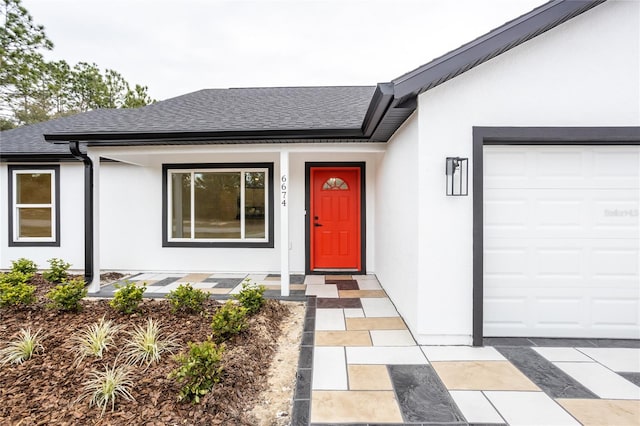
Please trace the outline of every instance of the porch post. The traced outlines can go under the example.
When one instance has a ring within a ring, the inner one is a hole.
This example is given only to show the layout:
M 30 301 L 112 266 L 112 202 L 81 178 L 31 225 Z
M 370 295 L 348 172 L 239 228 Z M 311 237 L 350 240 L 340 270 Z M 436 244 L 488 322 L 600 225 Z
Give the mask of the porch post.
M 280 234 L 281 256 L 280 274 L 281 276 L 281 296 L 289 296 L 289 287 L 290 283 L 289 268 L 289 223 L 288 216 L 289 194 L 289 151 L 280 151 L 280 179 L 276 183 L 279 195 L 278 199 L 280 203 Z
M 99 179 L 100 173 L 100 156 L 95 154 L 91 154 L 87 153 L 93 164 L 93 207 L 92 211 L 93 217 L 93 239 L 92 243 L 93 247 L 93 281 L 89 284 L 88 293 L 96 293 L 100 291 L 100 255 L 99 251 L 100 245 L 100 225 L 99 221 L 100 215 L 99 213 L 100 209 L 99 201 L 100 185 Z

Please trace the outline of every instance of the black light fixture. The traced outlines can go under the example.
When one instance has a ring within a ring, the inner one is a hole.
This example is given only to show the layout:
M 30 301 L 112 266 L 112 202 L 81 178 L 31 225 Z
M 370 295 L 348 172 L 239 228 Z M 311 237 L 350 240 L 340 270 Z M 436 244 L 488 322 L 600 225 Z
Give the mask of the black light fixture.
M 446 196 L 468 196 L 468 158 L 454 157 L 446 157 Z

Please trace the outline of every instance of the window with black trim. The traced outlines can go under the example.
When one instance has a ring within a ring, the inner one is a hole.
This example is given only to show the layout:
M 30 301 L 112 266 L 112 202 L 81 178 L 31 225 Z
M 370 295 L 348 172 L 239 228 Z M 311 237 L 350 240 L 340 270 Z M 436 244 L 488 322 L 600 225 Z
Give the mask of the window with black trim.
M 59 165 L 43 166 L 10 165 L 8 169 L 9 197 L 9 246 L 59 246 L 59 230 L 60 226 L 59 201 Z
M 215 164 L 163 165 L 164 188 L 163 241 L 165 246 L 273 247 L 273 163 L 248 163 L 244 164 Z

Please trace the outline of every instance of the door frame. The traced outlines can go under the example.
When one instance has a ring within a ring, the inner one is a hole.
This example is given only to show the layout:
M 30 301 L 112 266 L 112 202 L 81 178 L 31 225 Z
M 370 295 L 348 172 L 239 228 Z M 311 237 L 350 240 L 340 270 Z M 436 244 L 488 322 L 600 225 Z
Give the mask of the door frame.
M 474 126 L 472 130 L 473 138 L 472 181 L 473 211 L 473 295 L 472 332 L 473 346 L 483 346 L 484 292 L 484 269 L 483 265 L 484 235 L 483 208 L 484 204 L 483 189 L 484 170 L 483 165 L 483 146 L 488 145 L 601 145 L 607 146 L 624 145 L 640 145 L 640 127 L 482 127 Z
M 345 274 L 345 271 L 315 271 L 311 270 L 311 226 L 310 222 L 311 200 L 311 168 L 338 168 L 343 167 L 358 168 L 360 173 L 360 256 L 360 271 L 349 272 L 350 275 L 366 274 L 366 175 L 366 162 L 305 162 L 305 274 L 310 275 L 336 275 Z

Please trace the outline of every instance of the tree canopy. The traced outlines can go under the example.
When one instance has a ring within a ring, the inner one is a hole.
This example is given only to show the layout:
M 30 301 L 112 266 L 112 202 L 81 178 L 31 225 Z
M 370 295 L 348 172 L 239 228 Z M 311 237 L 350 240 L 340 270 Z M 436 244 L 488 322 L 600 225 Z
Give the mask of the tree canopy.
M 44 27 L 34 23 L 33 18 L 22 4 L 22 0 L 0 0 L 0 17 L 3 25 L 0 29 L 0 130 L 47 120 L 99 108 L 135 108 L 154 102 L 148 95 L 148 87 L 136 84 L 132 87 L 117 71 L 109 69 L 102 71 L 96 63 L 80 62 L 72 66 L 63 60 L 55 61 L 46 61 L 42 52 L 53 50 L 54 43 L 46 36 Z

